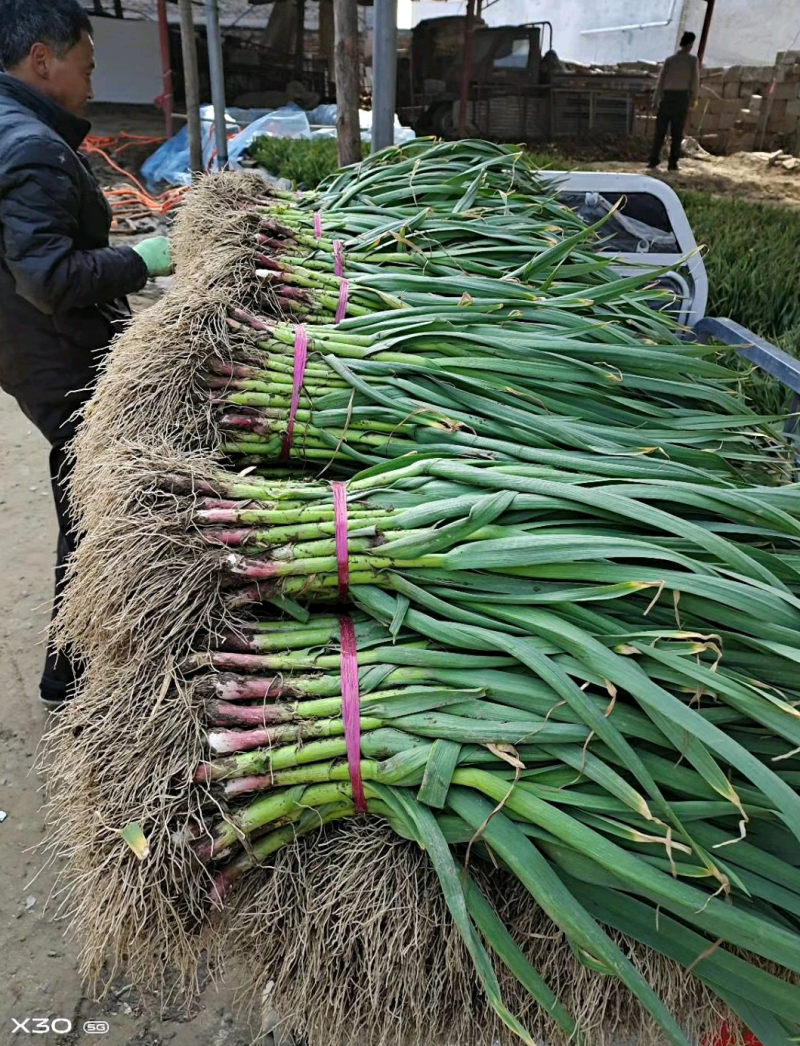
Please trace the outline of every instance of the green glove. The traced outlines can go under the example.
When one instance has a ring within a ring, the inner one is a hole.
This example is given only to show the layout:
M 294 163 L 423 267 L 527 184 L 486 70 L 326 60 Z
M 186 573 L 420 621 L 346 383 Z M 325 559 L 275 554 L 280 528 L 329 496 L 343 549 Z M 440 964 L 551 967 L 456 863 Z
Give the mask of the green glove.
M 145 262 L 150 277 L 167 276 L 173 272 L 170 240 L 166 237 L 150 237 L 137 244 L 133 248 Z

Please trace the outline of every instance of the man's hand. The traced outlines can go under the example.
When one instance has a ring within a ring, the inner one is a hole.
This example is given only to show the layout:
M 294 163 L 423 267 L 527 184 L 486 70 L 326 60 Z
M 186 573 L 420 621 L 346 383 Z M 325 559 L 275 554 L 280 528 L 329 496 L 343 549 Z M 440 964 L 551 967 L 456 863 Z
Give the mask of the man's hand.
M 132 248 L 138 253 L 145 263 L 150 277 L 167 276 L 173 272 L 170 240 L 166 237 L 152 237 L 144 240 Z

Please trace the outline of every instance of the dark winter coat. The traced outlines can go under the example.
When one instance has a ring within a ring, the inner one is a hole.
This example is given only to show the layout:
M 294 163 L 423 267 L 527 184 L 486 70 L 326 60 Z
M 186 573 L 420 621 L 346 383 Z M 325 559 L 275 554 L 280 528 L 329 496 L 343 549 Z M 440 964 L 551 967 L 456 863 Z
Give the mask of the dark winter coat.
M 25 412 L 51 442 L 61 442 L 74 431 L 68 417 L 85 401 L 96 376 L 98 364 L 120 324 L 131 315 L 125 295 L 141 289 L 148 278 L 145 263 L 130 246 L 109 246 L 111 211 L 87 161 L 77 151 L 91 124 L 74 116 L 12 76 L 0 73 L 0 387 L 16 398 Z

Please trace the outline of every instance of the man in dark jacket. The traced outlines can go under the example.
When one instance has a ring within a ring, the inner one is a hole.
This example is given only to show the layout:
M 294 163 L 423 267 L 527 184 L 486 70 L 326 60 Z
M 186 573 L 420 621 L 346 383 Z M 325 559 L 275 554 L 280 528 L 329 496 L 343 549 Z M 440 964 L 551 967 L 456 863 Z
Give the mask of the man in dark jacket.
M 60 595 L 67 558 L 75 543 L 67 495 L 68 467 L 65 446 L 76 430 L 75 412 L 88 400 L 103 353 L 130 313 L 125 296 L 142 288 L 150 275 L 165 275 L 170 271 L 169 242 L 155 237 L 137 246 L 109 246 L 111 212 L 86 160 L 77 151 L 91 126 L 81 115 L 92 96 L 91 79 L 94 63 L 91 23 L 77 0 L 0 0 L 0 131 L 0 387 L 16 399 L 23 412 L 51 444 L 50 468 L 59 526 L 56 573 L 56 604 Z M 49 645 L 40 690 L 45 706 L 56 709 L 70 695 L 76 669 Z
M 648 168 L 655 169 L 659 166 L 662 147 L 668 130 L 671 138 L 668 167 L 669 171 L 677 171 L 680 158 L 685 124 L 690 108 L 696 104 L 699 91 L 699 59 L 690 53 L 695 40 L 695 33 L 683 32 L 677 52 L 666 59 L 662 68 L 655 95 L 657 110 L 655 133 Z

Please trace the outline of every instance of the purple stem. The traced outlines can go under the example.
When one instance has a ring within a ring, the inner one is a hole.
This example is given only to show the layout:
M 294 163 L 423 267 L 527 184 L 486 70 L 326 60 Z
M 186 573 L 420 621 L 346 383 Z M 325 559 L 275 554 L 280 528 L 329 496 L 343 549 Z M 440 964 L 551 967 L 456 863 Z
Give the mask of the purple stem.
M 259 435 L 270 435 L 270 427 L 262 420 L 251 415 L 235 414 L 225 414 L 221 420 L 222 427 L 228 429 L 242 429 L 254 432 Z
M 231 362 L 224 361 L 212 358 L 207 364 L 208 370 L 214 374 L 228 377 L 251 378 L 256 373 L 254 369 L 247 365 Z
M 263 318 L 257 317 L 242 309 L 235 308 L 231 310 L 233 318 L 256 330 L 262 331 L 271 332 L 272 328 Z
M 303 730 L 295 724 L 275 726 L 269 729 L 265 727 L 238 730 L 232 729 L 228 730 L 222 729 L 209 731 L 208 736 L 209 747 L 216 754 L 226 755 L 298 740 L 302 736 Z
M 269 677 L 261 677 L 243 676 L 232 674 L 220 674 L 215 681 L 215 689 L 221 699 L 228 702 L 262 700 L 269 698 L 288 697 L 299 697 L 302 693 L 301 689 L 285 681 L 284 677 L 279 676 Z
M 257 532 L 249 527 L 243 527 L 241 528 L 227 529 L 211 528 L 202 530 L 203 539 L 212 544 L 237 547 L 243 545 L 252 540 L 257 536 Z
M 225 727 L 258 727 L 270 724 L 291 722 L 294 715 L 292 706 L 278 704 L 243 705 L 221 701 L 209 701 L 206 707 L 206 720 L 213 725 Z
M 271 788 L 273 784 L 273 778 L 269 775 L 252 775 L 252 776 L 236 779 L 226 782 L 223 787 L 225 795 L 230 798 L 238 796 L 245 793 L 265 790 Z

